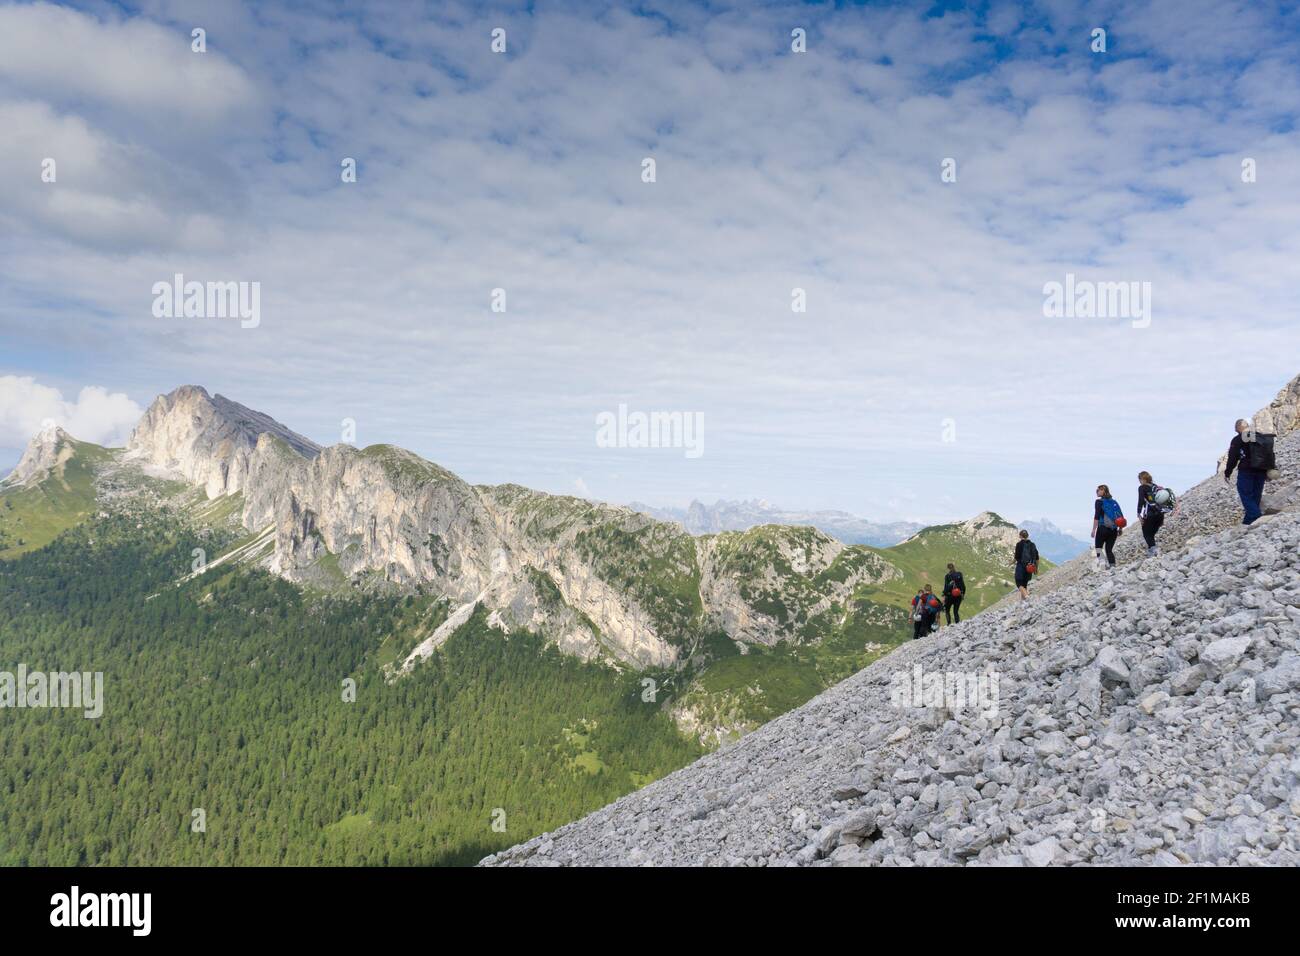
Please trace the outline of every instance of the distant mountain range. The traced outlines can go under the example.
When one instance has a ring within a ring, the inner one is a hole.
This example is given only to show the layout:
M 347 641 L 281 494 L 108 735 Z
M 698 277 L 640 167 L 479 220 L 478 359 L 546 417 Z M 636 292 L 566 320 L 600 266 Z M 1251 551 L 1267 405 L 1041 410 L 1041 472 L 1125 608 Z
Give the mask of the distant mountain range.
M 1047 519 L 1022 521 L 1020 527 L 1029 531 L 1040 553 L 1055 563 L 1064 563 L 1087 551 L 1092 546 L 1089 541 L 1075 537 L 1063 531 Z
M 927 526 L 909 521 L 877 522 L 838 510 L 808 511 L 786 510 L 759 499 L 749 500 L 719 500 L 710 506 L 694 499 L 688 507 L 653 507 L 636 501 L 627 505 L 632 509 L 660 520 L 676 522 L 692 535 L 704 535 L 727 531 L 745 531 L 761 525 L 806 526 L 812 527 L 846 544 L 863 544 L 875 547 L 889 547 L 907 540 Z M 1067 561 L 1088 549 L 1089 543 L 1066 533 L 1046 519 L 1022 522 L 1019 527 L 1029 530 L 1041 553 L 1056 563 Z
M 724 531 L 745 531 L 761 525 L 807 526 L 813 527 L 846 544 L 864 544 L 876 547 L 887 547 L 902 542 L 922 529 L 925 525 L 908 521 L 876 522 L 837 510 L 811 511 L 784 510 L 762 500 L 720 500 L 709 506 L 694 499 L 687 508 L 673 507 L 656 508 L 639 502 L 629 503 L 631 509 L 661 520 L 676 522 L 693 535 L 713 534 Z

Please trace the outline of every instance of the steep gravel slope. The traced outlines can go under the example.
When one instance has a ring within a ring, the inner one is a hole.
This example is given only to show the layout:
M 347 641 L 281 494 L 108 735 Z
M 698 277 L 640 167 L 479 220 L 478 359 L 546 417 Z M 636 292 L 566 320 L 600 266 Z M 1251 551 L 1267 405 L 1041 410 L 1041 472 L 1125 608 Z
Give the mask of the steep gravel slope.
M 1299 432 L 1278 447 L 1287 480 L 1274 484 L 1275 506 L 1288 509 L 1242 528 L 1235 494 L 1217 476 L 1184 495 L 1180 517 L 1162 534 L 1165 552 L 1103 573 L 1065 566 L 1050 599 L 994 608 L 929 640 L 908 645 L 743 739 L 577 822 L 482 861 L 487 865 L 841 865 L 1300 864 L 1300 517 L 1294 495 Z
M 1158 546 L 1166 550 L 1183 546 L 1190 537 L 1219 531 L 1239 525 L 1243 514 L 1235 483 L 1235 475 L 1226 484 L 1222 476 L 1224 463 L 1221 459 L 1214 475 L 1181 494 L 1177 512 L 1166 520 L 1157 537 Z M 1270 405 L 1258 411 L 1253 418 L 1260 430 L 1280 436 L 1275 447 L 1281 478 L 1267 483 L 1263 503 L 1266 512 L 1275 513 L 1300 507 L 1300 385 L 1299 375 L 1281 390 Z M 1045 595 L 1056 589 L 1076 582 L 1095 569 L 1095 556 L 1090 552 L 1051 570 L 1032 584 L 1031 591 L 1036 596 Z M 1134 524 L 1123 532 L 1115 548 L 1117 562 L 1123 564 L 1145 555 L 1146 547 L 1135 516 L 1130 514 L 1136 495 L 1135 479 L 1131 487 L 1115 488 L 1121 504 Z M 1001 600 L 1003 605 L 1018 600 L 1014 592 Z

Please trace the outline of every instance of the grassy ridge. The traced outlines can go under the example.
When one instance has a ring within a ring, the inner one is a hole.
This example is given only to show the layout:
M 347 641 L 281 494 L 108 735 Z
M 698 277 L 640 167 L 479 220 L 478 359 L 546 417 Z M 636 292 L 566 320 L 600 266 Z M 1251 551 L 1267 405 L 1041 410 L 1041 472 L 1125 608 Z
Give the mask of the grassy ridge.
M 94 513 L 96 501 L 94 478 L 96 468 L 111 458 L 112 452 L 98 445 L 72 440 L 73 456 L 56 466 L 49 478 L 36 484 L 0 490 L 0 559 L 8 559 L 41 548 L 53 541 L 58 534 L 84 520 Z

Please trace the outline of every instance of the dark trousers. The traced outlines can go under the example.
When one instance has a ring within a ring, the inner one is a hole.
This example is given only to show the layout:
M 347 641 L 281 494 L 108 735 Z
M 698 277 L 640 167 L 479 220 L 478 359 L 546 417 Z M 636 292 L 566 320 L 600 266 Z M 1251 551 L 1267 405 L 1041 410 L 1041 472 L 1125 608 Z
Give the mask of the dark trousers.
M 945 595 L 944 604 L 944 608 L 946 623 L 952 624 L 955 621 L 960 624 L 960 606 L 963 598 L 955 598 L 950 595 Z
M 923 616 L 921 621 L 914 621 L 914 632 L 913 639 L 918 639 L 929 633 L 930 627 L 930 621 Z
M 1141 528 L 1143 536 L 1148 548 L 1155 547 L 1155 536 L 1163 524 L 1164 518 L 1163 512 L 1157 510 L 1152 513 L 1149 513 L 1142 523 Z
M 1118 536 L 1118 529 L 1099 526 L 1095 539 L 1094 547 L 1098 549 L 1104 548 L 1107 560 L 1109 565 L 1114 566 L 1116 562 L 1113 552 L 1114 545 Z
M 1252 523 L 1262 515 L 1261 500 L 1265 482 L 1265 474 L 1258 472 L 1249 472 L 1239 468 L 1237 474 L 1237 487 L 1244 510 L 1243 524 L 1248 525 Z

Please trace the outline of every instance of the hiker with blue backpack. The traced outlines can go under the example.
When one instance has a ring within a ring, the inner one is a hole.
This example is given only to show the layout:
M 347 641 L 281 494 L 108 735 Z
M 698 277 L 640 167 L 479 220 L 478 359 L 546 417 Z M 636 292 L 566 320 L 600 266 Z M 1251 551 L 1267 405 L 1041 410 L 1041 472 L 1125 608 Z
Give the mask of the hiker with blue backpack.
M 1257 432 L 1249 421 L 1240 418 L 1235 425 L 1236 434 L 1230 443 L 1224 474 L 1225 483 L 1229 482 L 1233 471 L 1237 470 L 1237 488 L 1244 510 L 1243 525 L 1250 525 L 1261 516 L 1264 485 L 1267 480 L 1278 477 L 1274 448 L 1274 435 Z
M 1116 562 L 1113 550 L 1115 543 L 1123 528 L 1127 523 L 1119 503 L 1113 497 L 1107 485 L 1103 484 L 1097 487 L 1092 529 L 1098 569 L 1107 569 L 1114 568 Z
M 1176 498 L 1171 490 L 1158 485 L 1148 471 L 1141 471 L 1138 476 L 1139 483 L 1137 513 L 1141 522 L 1141 530 L 1146 543 L 1148 556 L 1158 556 L 1158 549 L 1155 543 L 1155 536 L 1163 524 L 1165 517 L 1176 511 Z

